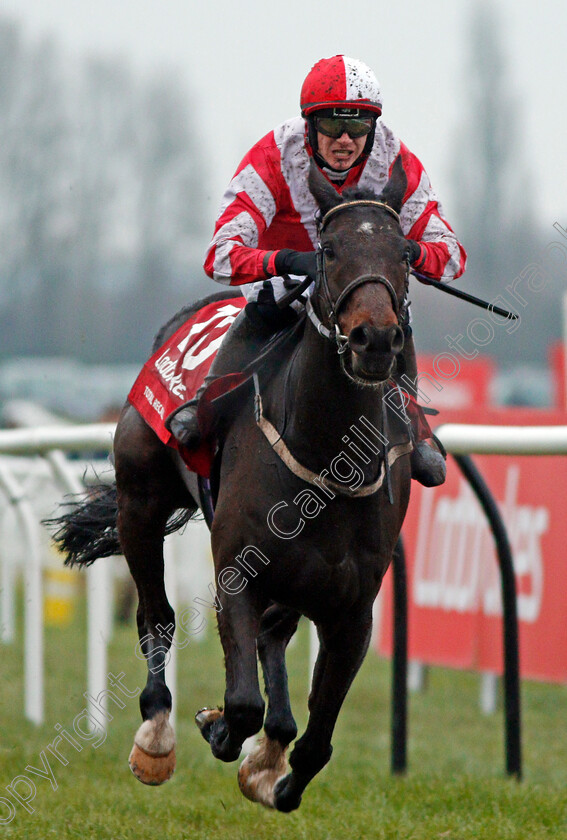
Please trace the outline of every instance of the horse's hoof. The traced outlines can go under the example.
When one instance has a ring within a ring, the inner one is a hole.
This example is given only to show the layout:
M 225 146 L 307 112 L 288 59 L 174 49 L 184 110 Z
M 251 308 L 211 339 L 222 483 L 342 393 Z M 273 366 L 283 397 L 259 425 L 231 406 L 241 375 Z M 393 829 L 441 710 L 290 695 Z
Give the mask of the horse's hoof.
M 239 768 L 238 777 L 239 788 L 244 796 L 251 801 L 272 809 L 276 807 L 274 795 L 275 786 L 279 779 L 283 779 L 287 771 L 286 750 L 276 741 L 265 738 L 260 741 L 258 745 L 244 760 Z
M 223 717 L 223 710 L 218 707 L 214 709 L 204 707 L 195 714 L 195 721 L 204 739 L 210 743 L 211 727 L 219 718 Z
M 174 772 L 176 764 L 176 760 L 175 747 L 167 755 L 152 755 L 146 752 L 135 743 L 129 757 L 129 765 L 131 770 L 138 780 L 147 785 L 155 786 L 160 785 L 170 779 Z
M 290 773 L 277 781 L 273 791 L 275 808 L 281 812 L 288 813 L 298 808 L 301 803 L 302 797 L 293 791 L 293 785 L 291 784 L 292 774 Z
M 149 785 L 159 785 L 170 779 L 176 767 L 175 740 L 173 729 L 169 723 L 169 712 L 160 712 L 153 719 L 149 719 L 143 722 L 136 734 L 133 748 L 129 757 L 129 766 L 136 777 L 143 783 Z

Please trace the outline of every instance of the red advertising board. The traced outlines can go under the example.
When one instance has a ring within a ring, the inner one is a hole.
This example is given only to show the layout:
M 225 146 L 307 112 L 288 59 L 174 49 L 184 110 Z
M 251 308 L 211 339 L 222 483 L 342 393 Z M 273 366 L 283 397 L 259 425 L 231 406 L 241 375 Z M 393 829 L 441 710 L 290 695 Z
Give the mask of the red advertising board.
M 499 574 L 493 537 L 480 506 L 450 455 L 447 481 L 442 487 L 425 489 L 413 481 L 410 507 L 403 531 L 408 573 L 409 623 L 409 658 L 452 667 L 502 672 L 502 611 Z M 567 683 L 567 534 L 566 530 L 567 458 L 563 456 L 489 456 L 472 456 L 499 505 L 511 544 L 517 583 L 520 636 L 520 665 L 522 677 Z M 443 411 L 438 422 L 491 423 L 501 425 L 566 425 L 566 413 L 516 409 L 455 412 Z M 380 653 L 390 653 L 392 619 L 391 572 L 387 573 L 377 643 Z
M 489 404 L 490 398 L 489 392 L 495 369 L 491 359 L 483 357 L 467 360 L 463 359 L 459 360 L 458 369 L 447 365 L 443 358 L 443 354 L 434 355 L 418 354 L 418 384 L 420 391 L 420 402 L 425 405 L 430 403 L 438 409 L 465 409 Z
M 549 356 L 550 366 L 552 377 L 554 400 L 555 407 L 560 410 L 565 410 L 567 407 L 567 394 L 566 381 L 567 377 L 566 364 L 566 359 L 567 349 L 563 343 L 556 343 L 550 347 Z

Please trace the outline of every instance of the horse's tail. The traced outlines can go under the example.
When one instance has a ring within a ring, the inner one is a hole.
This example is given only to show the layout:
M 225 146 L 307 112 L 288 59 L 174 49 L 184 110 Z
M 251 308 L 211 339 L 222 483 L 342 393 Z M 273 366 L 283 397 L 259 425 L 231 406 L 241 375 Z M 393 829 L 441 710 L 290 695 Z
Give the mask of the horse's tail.
M 77 500 L 72 500 L 63 504 L 68 510 L 60 516 L 43 521 L 53 533 L 53 539 L 65 558 L 65 566 L 89 566 L 97 559 L 122 553 L 117 528 L 117 517 L 118 511 L 116 491 L 116 483 L 113 484 L 100 484 L 89 488 L 88 495 Z
M 79 497 L 64 504 L 69 510 L 58 517 L 44 520 L 44 524 L 53 532 L 52 538 L 65 558 L 64 565 L 69 566 L 88 566 L 100 558 L 122 554 L 117 525 L 118 506 L 117 502 L 116 483 L 111 484 L 101 484 L 89 487 L 86 497 Z M 197 513 L 197 505 L 177 511 L 168 519 L 165 531 L 165 536 L 181 529 Z

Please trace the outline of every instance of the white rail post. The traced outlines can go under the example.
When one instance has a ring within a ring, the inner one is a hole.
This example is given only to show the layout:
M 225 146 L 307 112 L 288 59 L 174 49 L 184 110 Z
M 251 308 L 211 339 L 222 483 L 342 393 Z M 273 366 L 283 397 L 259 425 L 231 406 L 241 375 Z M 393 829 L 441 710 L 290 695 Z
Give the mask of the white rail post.
M 497 711 L 499 694 L 499 684 L 500 682 L 498 674 L 491 672 L 481 672 L 480 705 L 481 711 L 486 715 L 491 715 Z
M 105 716 L 108 710 L 108 700 L 104 692 L 107 687 L 108 668 L 107 659 L 107 646 L 112 618 L 112 582 L 109 558 L 103 558 L 87 568 L 87 671 L 88 711 L 97 721 L 102 715 L 95 713 L 101 707 Z M 75 495 L 85 493 L 85 488 L 72 469 L 64 454 L 59 450 L 49 450 L 45 456 L 51 465 L 55 475 L 61 480 L 67 490 Z M 106 728 L 106 717 L 100 722 L 102 730 Z
M 89 696 L 88 703 L 89 711 L 97 720 L 101 716 L 96 714 L 97 708 L 102 707 L 105 715 L 108 711 L 108 701 L 104 692 L 107 686 L 108 669 L 107 658 L 107 648 L 108 636 L 107 632 L 110 603 L 109 568 L 107 557 L 99 560 L 87 569 L 88 629 L 88 647 L 87 651 L 88 665 L 87 687 Z M 101 728 L 106 729 L 106 723 L 101 722 Z M 102 692 L 102 698 L 97 700 Z
M 0 485 L 17 512 L 29 553 L 28 560 L 24 565 L 25 615 L 24 659 L 24 709 L 26 718 L 36 724 L 44 723 L 44 661 L 42 559 L 41 545 L 38 532 L 39 528 L 31 504 L 26 498 L 26 492 L 4 463 L 0 462 Z
M 13 643 L 15 637 L 15 585 L 16 573 L 15 564 L 11 558 L 5 556 L 0 565 L 0 641 L 5 644 Z

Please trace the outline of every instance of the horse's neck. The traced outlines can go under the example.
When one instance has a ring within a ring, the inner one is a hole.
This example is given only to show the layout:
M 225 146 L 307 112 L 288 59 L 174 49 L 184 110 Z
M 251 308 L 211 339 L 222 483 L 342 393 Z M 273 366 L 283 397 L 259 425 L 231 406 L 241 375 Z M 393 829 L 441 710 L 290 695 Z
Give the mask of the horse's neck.
M 308 324 L 290 374 L 290 386 L 287 390 L 293 402 L 287 409 L 289 417 L 285 435 L 286 443 L 295 454 L 309 460 L 315 466 L 329 462 L 343 451 L 352 452 L 350 444 L 360 442 L 361 435 L 366 436 L 375 446 L 379 446 L 379 434 L 382 423 L 382 390 L 362 387 L 351 381 L 342 369 L 336 346 L 324 339 Z M 365 451 L 370 452 L 371 462 L 367 467 L 370 474 L 377 459 L 367 447 Z

